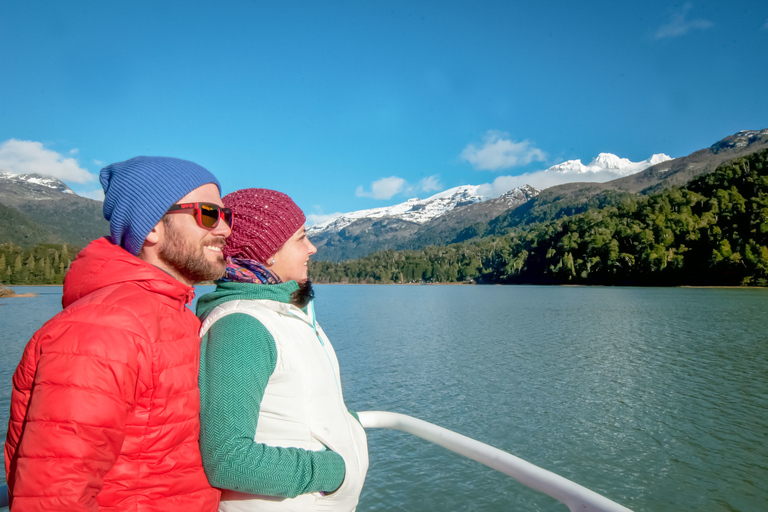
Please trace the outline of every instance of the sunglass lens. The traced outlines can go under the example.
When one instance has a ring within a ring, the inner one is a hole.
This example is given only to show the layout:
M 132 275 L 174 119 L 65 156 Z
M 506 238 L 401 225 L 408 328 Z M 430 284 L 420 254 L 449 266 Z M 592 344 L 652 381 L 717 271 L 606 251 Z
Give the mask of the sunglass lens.
M 214 228 L 218 224 L 219 216 L 219 208 L 217 205 L 209 204 L 200 204 L 200 210 L 201 214 L 200 216 L 203 227 L 208 228 Z
M 229 208 L 223 208 L 220 210 L 222 210 L 224 218 L 225 223 L 231 228 L 233 225 L 233 217 L 232 210 Z

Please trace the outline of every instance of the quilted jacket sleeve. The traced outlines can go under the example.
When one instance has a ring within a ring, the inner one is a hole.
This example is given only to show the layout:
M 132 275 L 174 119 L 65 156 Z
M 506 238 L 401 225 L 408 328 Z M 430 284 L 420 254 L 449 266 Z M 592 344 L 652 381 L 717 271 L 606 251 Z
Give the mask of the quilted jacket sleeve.
M 126 322 L 111 318 L 108 311 L 91 311 L 91 315 L 66 317 L 41 329 L 29 343 L 13 378 L 13 392 L 9 439 L 18 441 L 6 445 L 6 469 L 14 512 L 43 511 L 98 511 L 96 496 L 101 490 L 104 476 L 115 463 L 123 443 L 128 413 L 135 401 L 139 352 L 141 334 L 125 328 Z

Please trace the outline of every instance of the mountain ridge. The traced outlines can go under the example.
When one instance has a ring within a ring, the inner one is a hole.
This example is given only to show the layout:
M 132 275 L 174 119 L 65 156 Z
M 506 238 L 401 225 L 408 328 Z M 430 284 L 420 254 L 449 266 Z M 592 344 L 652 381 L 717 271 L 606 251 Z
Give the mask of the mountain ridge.
M 103 217 L 101 202 L 79 196 L 60 180 L 52 177 L 35 174 L 17 174 L 6 171 L 0 171 L 0 205 L 4 208 L 7 215 L 12 215 L 14 220 L 13 225 L 0 230 L 0 242 L 11 242 L 25 248 L 42 243 L 64 243 L 80 247 L 99 237 L 109 234 L 109 224 Z
M 466 240 L 486 234 L 489 230 L 489 222 L 506 212 L 513 211 L 538 195 L 540 191 L 529 185 L 514 188 L 497 197 L 488 197 L 482 194 L 482 185 L 462 185 L 439 193 L 423 200 L 416 198 L 395 205 L 346 213 L 325 222 L 308 227 L 306 232 L 318 249 L 315 259 L 337 261 L 365 256 L 371 252 L 388 249 L 415 249 L 428 245 L 443 245 Z M 578 175 L 610 172 L 630 175 L 655 164 L 668 161 L 672 158 L 660 152 L 641 162 L 634 162 L 609 153 L 601 153 L 586 166 L 579 160 L 571 160 L 548 168 L 545 173 L 564 173 Z
M 760 130 L 743 130 L 726 137 L 706 148 L 694 152 L 689 155 L 658 163 L 632 175 L 601 183 L 593 182 L 573 182 L 555 186 L 545 189 L 534 199 L 516 210 L 505 212 L 491 222 L 488 232 L 492 234 L 500 234 L 515 226 L 550 220 L 561 216 L 579 213 L 595 205 L 607 205 L 618 204 L 624 195 L 647 195 L 656 193 L 668 188 L 684 185 L 696 177 L 713 172 L 719 165 L 727 161 L 768 148 L 768 129 Z

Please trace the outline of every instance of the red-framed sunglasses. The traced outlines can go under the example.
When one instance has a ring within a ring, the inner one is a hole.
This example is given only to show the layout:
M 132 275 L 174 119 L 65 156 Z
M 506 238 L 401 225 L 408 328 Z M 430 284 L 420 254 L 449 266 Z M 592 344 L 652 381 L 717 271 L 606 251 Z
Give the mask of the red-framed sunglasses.
M 233 224 L 233 215 L 230 208 L 222 207 L 214 203 L 202 202 L 196 202 L 194 203 L 188 203 L 174 204 L 168 209 L 167 214 L 178 213 L 189 213 L 194 215 L 197 223 L 201 227 L 208 229 L 213 229 L 217 227 L 221 218 L 231 228 Z

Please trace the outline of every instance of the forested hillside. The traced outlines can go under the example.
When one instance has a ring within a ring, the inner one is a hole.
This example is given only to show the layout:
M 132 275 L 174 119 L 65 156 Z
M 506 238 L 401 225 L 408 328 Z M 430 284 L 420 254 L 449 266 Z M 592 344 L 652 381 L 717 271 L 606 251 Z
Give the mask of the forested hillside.
M 720 165 L 715 171 L 692 181 L 683 187 L 675 187 L 651 196 L 612 195 L 585 211 L 568 217 L 513 229 L 506 235 L 483 238 L 475 242 L 403 252 L 383 251 L 358 260 L 337 263 L 311 262 L 311 275 L 315 282 L 385 283 L 396 282 L 448 282 L 576 284 L 693 285 L 767 285 L 768 281 L 768 149 Z
M 30 249 L 24 249 L 12 243 L 0 244 L 0 283 L 7 285 L 23 285 L 62 284 L 70 264 L 81 249 L 63 244 L 42 244 Z

